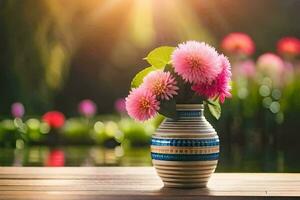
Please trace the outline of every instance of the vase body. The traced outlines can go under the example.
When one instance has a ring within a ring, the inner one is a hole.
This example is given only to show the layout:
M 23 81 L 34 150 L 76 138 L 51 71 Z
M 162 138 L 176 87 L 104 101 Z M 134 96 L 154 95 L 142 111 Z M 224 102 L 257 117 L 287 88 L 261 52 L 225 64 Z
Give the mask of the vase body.
M 178 118 L 177 120 L 166 118 L 157 129 L 151 140 L 151 150 L 152 162 L 159 176 L 160 176 L 166 187 L 187 188 L 202 187 L 206 187 L 208 181 L 212 173 L 214 172 L 217 165 L 219 154 L 219 139 L 217 133 L 204 116 L 204 108 L 202 104 L 177 104 L 176 107 Z

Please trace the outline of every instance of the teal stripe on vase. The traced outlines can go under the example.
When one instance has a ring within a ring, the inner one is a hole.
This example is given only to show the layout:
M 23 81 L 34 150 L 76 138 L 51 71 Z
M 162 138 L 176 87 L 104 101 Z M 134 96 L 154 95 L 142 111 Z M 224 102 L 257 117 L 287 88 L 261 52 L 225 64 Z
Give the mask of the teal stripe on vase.
M 219 153 L 207 154 L 195 154 L 197 155 L 191 154 L 167 154 L 155 153 L 151 153 L 152 159 L 157 160 L 174 161 L 206 161 L 217 160 L 219 156 Z
M 166 187 L 176 187 L 180 188 L 199 187 L 205 187 L 210 176 L 215 170 L 219 156 L 219 139 L 217 133 L 204 116 L 204 108 L 202 104 L 181 104 L 176 106 L 178 116 L 178 120 L 169 119 L 165 119 L 152 137 L 151 144 L 151 155 L 153 164 Z
M 164 139 L 152 137 L 151 141 L 151 145 L 156 146 L 175 146 L 190 147 L 194 147 L 201 146 L 199 147 L 208 146 L 218 146 L 219 144 L 219 140 L 218 138 L 208 139 Z

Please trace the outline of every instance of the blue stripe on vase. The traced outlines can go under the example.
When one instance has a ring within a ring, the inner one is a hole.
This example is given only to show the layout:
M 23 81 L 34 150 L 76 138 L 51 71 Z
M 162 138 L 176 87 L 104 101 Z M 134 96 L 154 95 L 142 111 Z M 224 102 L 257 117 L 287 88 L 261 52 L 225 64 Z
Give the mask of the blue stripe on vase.
M 155 153 L 151 153 L 151 155 L 152 159 L 157 160 L 174 161 L 206 161 L 217 160 L 219 156 L 219 153 L 205 154 L 165 154 Z
M 201 116 L 201 112 L 199 111 L 177 111 L 177 114 L 179 118 L 182 117 L 199 117 Z
M 216 139 L 164 139 L 152 138 L 151 143 L 151 145 L 156 146 L 175 146 L 186 147 L 190 147 L 215 146 L 219 145 L 219 139 L 215 138 Z

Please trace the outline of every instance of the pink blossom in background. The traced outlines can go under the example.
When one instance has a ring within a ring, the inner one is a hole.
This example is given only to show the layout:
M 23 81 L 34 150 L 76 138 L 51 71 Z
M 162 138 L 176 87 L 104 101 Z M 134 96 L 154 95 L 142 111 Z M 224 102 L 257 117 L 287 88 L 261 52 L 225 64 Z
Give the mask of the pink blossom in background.
M 125 100 L 124 98 L 120 98 L 116 100 L 114 106 L 116 111 L 120 113 L 126 113 L 126 105 Z
M 159 101 L 157 100 L 155 95 L 144 88 L 142 87 L 138 87 L 140 88 L 133 89 L 130 93 L 126 99 L 126 109 L 128 113 L 128 115 L 136 120 L 143 121 L 147 120 L 151 118 L 156 115 L 158 110 L 159 110 Z
M 296 74 L 300 75 L 300 60 L 297 60 L 293 65 L 295 74 Z
M 282 75 L 284 74 L 285 66 L 283 61 L 280 57 L 275 54 L 271 53 L 265 53 L 258 58 L 257 63 L 257 67 L 260 72 L 265 76 L 266 76 L 270 77 L 275 84 L 279 84 L 282 80 Z
M 143 83 L 143 87 L 153 93 L 158 98 L 164 100 L 164 99 L 168 100 L 174 96 L 175 95 L 177 95 L 177 90 L 179 89 L 176 85 L 177 83 L 175 79 L 170 73 L 171 72 L 165 72 L 158 70 L 156 71 L 151 72 L 144 78 Z
M 284 83 L 288 83 L 293 81 L 295 72 L 294 66 L 291 62 L 285 61 L 284 62 L 284 73 L 283 77 L 284 75 L 283 79 Z
M 244 33 L 234 32 L 236 33 L 231 33 L 224 37 L 221 43 L 221 48 L 226 52 L 230 54 L 242 54 L 247 55 L 249 56 L 253 54 L 255 50 L 255 45 L 251 37 L 248 35 Z
M 11 108 L 11 112 L 12 116 L 16 118 L 20 118 L 23 117 L 23 116 L 25 112 L 25 110 L 23 104 L 19 102 L 16 102 L 12 104 Z
M 243 60 L 245 61 L 240 61 L 235 63 L 232 70 L 233 72 L 233 76 L 237 78 L 240 77 L 252 78 L 255 77 L 256 73 L 256 71 L 255 62 L 252 60 Z
M 92 100 L 86 99 L 84 100 L 83 100 L 79 103 L 78 108 L 79 113 L 87 117 L 91 117 L 95 115 L 97 110 L 97 106 Z
M 207 98 L 211 98 L 218 97 L 221 103 L 224 103 L 225 99 L 226 98 L 231 97 L 231 93 L 230 92 L 231 88 L 230 84 L 231 76 L 231 67 L 229 61 L 224 55 L 220 55 L 222 70 L 221 72 L 211 84 L 197 84 L 192 86 L 192 90 L 196 92 L 198 95 L 203 96 Z
M 299 56 L 300 54 L 300 40 L 298 38 L 292 37 L 283 37 L 285 38 L 281 38 L 277 43 L 277 52 L 282 55 L 287 56 Z
M 284 70 L 286 74 L 293 74 L 294 72 L 294 65 L 290 62 L 286 61 L 282 62 L 284 63 Z
M 221 71 L 221 63 L 218 54 L 214 48 L 203 42 L 189 41 L 188 42 L 180 44 L 174 51 L 172 55 L 172 63 L 174 67 L 176 73 L 177 73 L 186 81 L 195 84 L 200 84 L 211 83 Z

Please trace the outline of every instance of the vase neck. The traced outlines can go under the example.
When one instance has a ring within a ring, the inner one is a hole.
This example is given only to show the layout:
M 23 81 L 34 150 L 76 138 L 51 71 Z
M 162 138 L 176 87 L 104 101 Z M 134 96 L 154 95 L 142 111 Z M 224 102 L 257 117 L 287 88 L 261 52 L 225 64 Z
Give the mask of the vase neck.
M 204 115 L 204 105 L 202 104 L 177 104 L 176 107 L 177 114 L 179 119 L 186 118 L 192 118 L 203 117 Z

